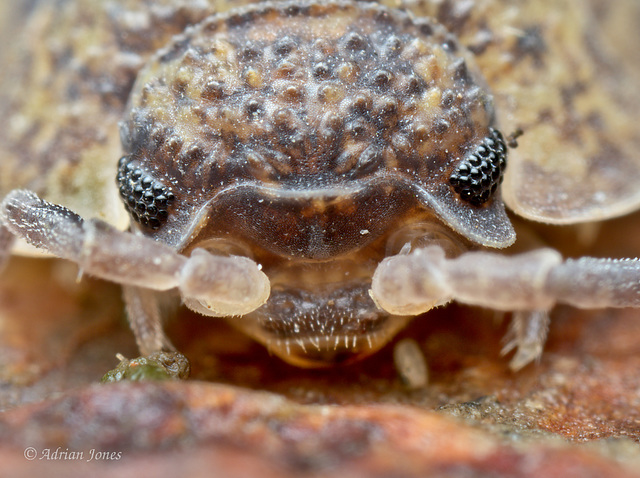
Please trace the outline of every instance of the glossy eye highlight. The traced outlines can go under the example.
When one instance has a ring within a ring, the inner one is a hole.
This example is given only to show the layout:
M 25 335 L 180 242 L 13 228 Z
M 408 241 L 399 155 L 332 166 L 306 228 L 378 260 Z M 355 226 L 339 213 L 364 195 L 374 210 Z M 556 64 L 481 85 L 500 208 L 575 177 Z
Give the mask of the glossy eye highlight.
M 174 200 L 174 195 L 166 186 L 154 179 L 147 173 L 137 166 L 130 156 L 124 156 L 119 160 L 118 167 L 117 181 L 120 195 L 128 212 L 135 221 L 142 225 L 156 231 L 165 222 L 168 216 L 168 208 Z
M 449 178 L 449 182 L 455 191 L 464 200 L 476 206 L 480 206 L 487 202 L 495 192 L 502 181 L 506 167 L 507 149 L 503 136 L 498 130 L 491 128 L 490 133 L 475 149 L 462 160 Z

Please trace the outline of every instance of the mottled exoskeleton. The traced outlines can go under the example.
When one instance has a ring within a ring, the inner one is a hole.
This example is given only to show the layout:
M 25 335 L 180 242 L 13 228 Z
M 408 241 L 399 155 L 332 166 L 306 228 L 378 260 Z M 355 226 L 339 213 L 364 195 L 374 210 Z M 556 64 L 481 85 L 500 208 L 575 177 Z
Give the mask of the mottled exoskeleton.
M 131 324 L 143 355 L 174 349 L 162 331 L 156 291 L 175 290 L 190 309 L 208 316 L 224 317 L 289 362 L 311 366 L 346 361 L 377 351 L 412 317 L 453 300 L 516 313 L 508 349 L 518 348 L 512 366 L 518 368 L 540 355 L 551 309 L 557 301 L 581 307 L 640 307 L 640 264 L 635 260 L 584 259 L 565 261 L 551 248 L 509 256 L 486 250 L 510 247 L 517 238 L 502 201 L 524 218 L 551 223 L 594 221 L 636 210 L 640 201 L 640 128 L 637 124 L 639 63 L 621 39 L 603 35 L 638 13 L 632 2 L 594 8 L 584 2 L 452 1 L 404 2 L 398 10 L 375 3 L 344 1 L 263 2 L 227 12 L 225 2 L 68 0 L 55 8 L 43 1 L 32 9 L 23 44 L 2 60 L 13 65 L 3 82 L 2 187 L 6 194 L 0 208 L 2 249 L 7 253 L 12 236 L 77 263 L 84 272 L 123 284 Z

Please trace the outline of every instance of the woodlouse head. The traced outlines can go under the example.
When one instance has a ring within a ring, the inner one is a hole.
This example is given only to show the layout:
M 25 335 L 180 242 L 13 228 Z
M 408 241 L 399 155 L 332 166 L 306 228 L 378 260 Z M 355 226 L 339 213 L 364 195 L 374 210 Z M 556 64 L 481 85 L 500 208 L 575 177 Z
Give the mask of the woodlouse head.
M 492 99 L 469 55 L 445 28 L 431 20 L 413 20 L 409 15 L 377 5 L 337 1 L 318 3 L 266 3 L 227 15 L 215 16 L 190 29 L 155 56 L 139 76 L 130 100 L 130 111 L 121 128 L 126 154 L 175 193 L 174 213 L 154 235 L 165 242 L 183 248 L 200 228 L 209 228 L 211 236 L 221 233 L 218 211 L 223 208 L 237 211 L 225 230 L 284 256 L 324 259 L 360 248 L 388 231 L 398 218 L 425 209 L 474 242 L 502 247 L 513 241 L 513 233 L 496 190 L 504 167 L 505 150 L 496 152 L 493 159 L 483 157 L 477 168 L 472 161 L 493 142 L 504 145 L 495 132 Z M 378 227 L 369 223 L 362 212 L 368 195 L 380 203 L 366 214 L 376 216 Z M 283 246 L 281 238 L 294 228 L 302 239 Z M 257 231 L 255 217 L 269 215 L 269 230 Z M 341 232 L 330 237 L 304 238 L 321 230 Z M 372 231 L 365 239 L 357 234 L 363 228 Z M 297 209 L 297 219 L 292 218 L 290 207 Z
M 185 251 L 216 238 L 230 238 L 246 244 L 271 281 L 271 297 L 262 307 L 242 318 L 242 328 L 284 358 L 299 364 L 344 361 L 380 348 L 407 320 L 380 310 L 368 294 L 374 267 L 384 256 L 385 244 L 404 223 L 443 223 L 471 241 L 503 248 L 515 239 L 497 189 L 505 167 L 506 147 L 494 124 L 492 99 L 470 56 L 444 27 L 431 20 L 413 20 L 408 14 L 371 3 L 332 1 L 260 4 L 227 15 L 215 16 L 188 30 L 156 55 L 139 75 L 121 131 L 127 158 L 175 195 L 166 219 L 149 235 Z M 130 207 L 133 218 L 154 229 L 157 221 L 136 214 L 137 203 Z M 126 200 L 135 181 L 123 174 Z

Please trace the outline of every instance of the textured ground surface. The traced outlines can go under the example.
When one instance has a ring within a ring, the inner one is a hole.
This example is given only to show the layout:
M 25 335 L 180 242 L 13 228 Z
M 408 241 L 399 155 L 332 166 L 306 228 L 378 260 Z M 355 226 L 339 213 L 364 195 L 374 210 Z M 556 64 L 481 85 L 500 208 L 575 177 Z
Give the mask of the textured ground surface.
M 430 370 L 430 386 L 415 391 L 405 388 L 393 367 L 391 346 L 360 364 L 336 370 L 312 371 L 289 367 L 223 323 L 180 312 L 170 326 L 172 339 L 193 361 L 193 379 L 187 382 L 98 384 L 101 374 L 116 364 L 115 352 L 134 357 L 135 347 L 122 317 L 119 290 L 109 284 L 85 279 L 77 283 L 75 267 L 59 261 L 13 260 L 0 279 L 1 344 L 0 427 L 0 475 L 33 476 L 34 471 L 52 476 L 108 476 L 139 476 L 150 472 L 169 477 L 186 468 L 192 476 L 204 476 L 216 469 L 216 476 L 338 476 L 640 476 L 640 314 L 636 311 L 579 311 L 568 308 L 556 308 L 547 349 L 540 363 L 513 374 L 499 353 L 505 326 L 493 312 L 453 306 L 416 320 L 400 337 L 414 337 L 426 355 Z M 591 251 L 595 255 L 637 255 L 631 239 L 637 236 L 638 215 L 606 223 Z M 558 244 L 577 244 L 576 236 L 549 228 L 544 233 Z M 595 232 L 583 229 L 581 237 Z

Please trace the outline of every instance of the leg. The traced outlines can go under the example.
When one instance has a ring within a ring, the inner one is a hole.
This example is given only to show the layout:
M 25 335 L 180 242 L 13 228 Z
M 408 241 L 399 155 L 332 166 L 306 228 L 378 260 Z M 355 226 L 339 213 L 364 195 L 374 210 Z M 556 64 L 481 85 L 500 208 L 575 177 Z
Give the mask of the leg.
M 510 368 L 514 371 L 519 370 L 532 361 L 539 359 L 542 353 L 544 344 L 547 336 L 550 317 L 547 311 L 518 311 L 513 313 L 513 318 L 508 332 L 505 338 L 505 345 L 500 353 L 504 356 L 516 348 L 516 352 L 509 364 Z
M 106 373 L 102 378 L 102 382 L 112 382 L 126 380 L 132 381 L 147 380 L 162 380 L 170 378 L 187 379 L 190 372 L 190 365 L 186 357 L 177 352 L 164 333 L 158 302 L 157 292 L 132 286 L 124 286 L 123 291 L 129 323 L 135 335 L 139 350 L 143 356 L 129 360 L 120 355 L 120 364 L 114 369 Z
M 146 356 L 156 352 L 167 351 L 176 351 L 164 333 L 162 325 L 162 320 L 155 292 L 148 289 L 144 289 L 132 286 L 125 286 L 123 289 L 123 296 L 125 301 L 127 316 L 141 354 Z
M 418 389 L 425 388 L 428 384 L 428 368 L 424 354 L 417 342 L 412 339 L 405 338 L 397 342 L 393 351 L 393 356 L 396 369 L 402 381 L 407 388 L 412 389 Z

